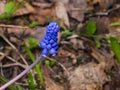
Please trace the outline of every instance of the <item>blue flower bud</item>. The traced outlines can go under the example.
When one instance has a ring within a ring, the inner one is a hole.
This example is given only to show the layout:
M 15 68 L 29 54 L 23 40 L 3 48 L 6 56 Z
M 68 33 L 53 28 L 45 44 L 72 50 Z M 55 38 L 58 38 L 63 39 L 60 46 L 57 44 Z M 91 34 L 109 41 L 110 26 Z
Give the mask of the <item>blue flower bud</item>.
M 48 40 L 44 39 L 43 38 L 43 42 L 46 44 L 50 43 L 49 42 Z
M 49 41 L 51 39 L 49 35 L 48 35 L 44 38 Z
M 42 48 L 46 48 L 46 42 L 45 44 L 42 40 L 40 43 L 40 45 Z
M 52 38 L 50 41 L 50 44 L 53 44 L 54 42 L 54 40 Z
M 56 51 L 53 47 L 51 50 L 50 48 L 50 54 L 54 56 L 56 55 Z
M 47 49 L 51 49 L 51 44 L 48 44 L 47 47 Z
M 57 44 L 55 43 L 53 43 L 52 46 L 53 47 L 57 46 Z
M 42 54 L 43 55 L 47 56 L 48 54 L 48 50 L 47 49 L 43 49 Z
M 58 37 L 54 38 L 54 41 L 57 42 L 58 38 L 56 38 Z
M 55 46 L 54 49 L 57 50 L 58 50 L 58 46 Z

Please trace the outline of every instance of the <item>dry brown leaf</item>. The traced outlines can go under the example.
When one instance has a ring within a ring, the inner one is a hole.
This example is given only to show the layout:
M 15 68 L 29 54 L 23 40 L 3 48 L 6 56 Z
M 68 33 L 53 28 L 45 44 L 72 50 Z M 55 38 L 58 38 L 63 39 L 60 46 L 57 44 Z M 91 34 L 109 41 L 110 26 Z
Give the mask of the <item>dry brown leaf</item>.
M 87 5 L 85 1 L 86 0 L 80 0 L 74 1 L 76 0 L 70 0 L 69 5 L 69 12 L 71 16 L 72 17 L 79 21 L 83 21 L 84 17 L 84 13 L 87 7 Z
M 32 2 L 32 5 L 35 6 L 42 8 L 50 8 L 52 5 L 52 3 L 46 3 L 36 2 Z
M 99 63 L 104 62 L 105 62 L 105 70 L 107 71 L 111 69 L 111 68 L 114 64 L 114 55 L 111 51 L 109 52 L 104 49 L 105 50 L 101 49 L 101 51 L 95 48 L 91 48 L 92 52 L 91 53 L 92 57 L 94 57 Z
M 111 6 L 117 1 L 115 0 L 86 0 L 87 4 L 88 4 L 88 8 L 86 9 L 91 10 L 95 9 L 94 8 L 94 5 L 98 4 L 100 8 L 96 10 L 98 11 L 96 12 L 101 11 L 103 11 L 107 9 Z
M 63 4 L 64 4 L 65 9 L 69 14 L 71 17 L 79 21 L 83 21 L 84 17 L 84 13 L 87 8 L 87 4 L 85 0 L 50 0 L 52 1 L 56 1 L 57 2 L 58 1 Z M 59 12 L 58 15 L 59 15 L 63 14 L 62 13 L 61 11 L 61 14 Z M 62 6 L 63 7 L 61 4 L 61 10 L 63 9 Z
M 70 39 L 71 44 L 72 43 L 73 48 L 77 50 L 80 49 L 85 49 L 85 47 L 83 43 L 83 40 L 78 39 L 76 38 L 72 38 L 73 39 Z
M 63 57 L 70 57 L 72 60 L 73 64 L 75 64 L 77 62 L 76 55 L 73 53 L 66 50 L 62 48 L 59 48 L 58 55 L 58 56 Z
M 0 15 L 4 13 L 6 11 L 4 9 L 5 5 L 5 1 L 0 1 Z
M 56 15 L 58 19 L 63 20 L 64 20 L 65 25 L 69 27 L 70 27 L 68 15 L 65 7 L 64 8 L 64 4 L 62 2 L 58 1 L 57 3 L 56 1 L 55 9 Z
M 47 77 L 44 77 L 45 81 L 45 90 L 64 90 L 62 86 L 58 84 L 51 79 Z
M 35 28 L 33 29 L 35 30 L 31 29 L 22 29 L 18 28 L 20 29 L 16 28 L 18 29 L 14 28 L 7 28 L 8 34 L 11 35 L 9 39 L 10 39 L 11 42 L 17 43 L 18 41 L 19 40 L 15 37 L 14 36 L 14 35 L 18 37 L 19 39 L 20 37 L 24 38 L 24 41 L 27 42 L 28 42 L 28 36 L 31 37 L 36 38 L 34 39 L 38 41 L 42 39 L 45 34 L 46 30 L 46 28 L 44 27 L 37 27 Z M 27 37 L 26 38 L 26 36 L 27 36 Z
M 45 9 L 37 7 L 35 9 L 37 13 L 31 15 L 30 18 L 31 21 L 36 21 L 36 20 L 40 22 L 41 25 L 42 23 L 42 25 L 46 23 L 47 19 L 52 19 L 54 22 L 56 20 L 55 16 L 55 12 L 53 8 L 47 8 Z
M 96 64 L 92 62 L 93 63 L 89 63 L 85 65 L 80 66 L 73 71 L 71 71 L 71 75 L 69 77 L 69 81 L 70 89 L 68 90 L 102 90 L 102 86 L 107 80 L 108 82 L 108 79 L 104 71 L 105 67 L 105 63 L 103 62 L 99 64 Z
M 18 9 L 13 15 L 14 16 L 27 15 L 25 14 L 35 13 L 35 9 L 28 3 L 26 2 L 24 5 L 24 7 Z

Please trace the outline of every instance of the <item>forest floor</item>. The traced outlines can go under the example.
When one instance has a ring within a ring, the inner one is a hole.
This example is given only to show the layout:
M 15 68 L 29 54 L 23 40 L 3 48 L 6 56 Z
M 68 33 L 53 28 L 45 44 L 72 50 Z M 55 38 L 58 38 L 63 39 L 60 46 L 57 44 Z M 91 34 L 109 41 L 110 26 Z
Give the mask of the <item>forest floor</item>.
M 5 90 L 120 90 L 120 57 L 119 55 L 120 51 L 120 47 L 119 43 L 120 39 L 120 0 L 1 0 L 0 3 L 0 87 L 8 81 L 15 77 L 24 70 L 31 64 L 35 61 L 35 58 L 39 57 L 40 53 L 42 52 L 42 48 L 38 44 L 42 39 L 45 34 L 46 30 L 46 26 L 51 22 L 55 22 L 59 23 L 60 29 L 58 36 L 58 44 L 59 48 L 55 56 L 48 55 L 48 57 L 44 57 L 36 67 L 32 69 L 26 74 Z

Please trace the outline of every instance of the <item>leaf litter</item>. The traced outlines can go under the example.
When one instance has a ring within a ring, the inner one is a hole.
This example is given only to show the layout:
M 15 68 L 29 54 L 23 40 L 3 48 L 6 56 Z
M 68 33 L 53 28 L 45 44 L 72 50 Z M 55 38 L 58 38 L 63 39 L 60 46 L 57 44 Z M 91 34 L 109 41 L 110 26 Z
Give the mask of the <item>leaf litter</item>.
M 28 65 L 32 63 L 26 53 L 24 47 L 24 42 L 29 44 L 30 37 L 34 38 L 37 41 L 41 40 L 45 33 L 45 27 L 49 22 L 53 21 L 60 22 L 61 30 L 59 34 L 59 40 L 58 44 L 59 44 L 58 54 L 54 57 L 48 56 L 54 60 L 56 64 L 51 67 L 46 65 L 44 60 L 42 61 L 41 68 L 44 80 L 44 88 L 41 89 L 49 90 L 110 90 L 114 86 L 114 90 L 118 90 L 120 89 L 119 85 L 120 81 L 119 79 L 120 75 L 120 67 L 115 57 L 114 58 L 115 53 L 111 49 L 109 41 L 106 36 L 114 36 L 118 38 L 118 43 L 120 35 L 119 32 L 120 26 L 110 26 L 110 23 L 115 22 L 119 22 L 119 7 L 116 8 L 117 5 L 120 6 L 119 0 L 77 0 L 79 1 L 71 0 L 32 0 L 30 1 L 16 0 L 17 3 L 20 3 L 21 7 L 18 7 L 13 14 L 9 19 L 0 19 L 0 34 L 6 37 L 9 42 L 14 46 L 15 46 L 19 53 L 14 50 L 5 39 L 1 36 L 0 37 L 0 74 L 9 80 L 16 76 L 18 73 L 22 72 L 24 68 L 21 66 L 26 66 L 19 55 L 20 54 L 25 60 Z M 22 88 L 26 90 L 29 88 L 23 85 L 27 84 L 26 80 L 28 75 L 27 74 L 19 80 L 17 82 L 21 83 Z M 3 1 L 0 1 L 0 15 L 2 15 L 5 11 L 7 0 Z M 31 50 L 34 54 L 36 59 L 41 51 L 41 48 L 37 46 L 38 47 L 31 48 Z M 36 85 L 36 89 L 40 89 L 40 84 L 40 82 L 36 76 L 35 70 L 32 68 L 33 75 L 35 78 Z M 39 24 L 35 24 L 33 28 L 29 27 L 34 22 L 39 22 Z M 100 44 L 99 48 L 95 46 L 98 41 Z M 11 63 L 11 60 L 17 60 L 13 63 Z M 90 23 L 87 27 L 88 21 Z M 62 37 L 63 33 L 65 37 Z M 91 23 L 90 21 L 94 21 Z M 67 74 L 65 70 L 67 70 Z M 0 82 L 0 86 L 2 85 Z

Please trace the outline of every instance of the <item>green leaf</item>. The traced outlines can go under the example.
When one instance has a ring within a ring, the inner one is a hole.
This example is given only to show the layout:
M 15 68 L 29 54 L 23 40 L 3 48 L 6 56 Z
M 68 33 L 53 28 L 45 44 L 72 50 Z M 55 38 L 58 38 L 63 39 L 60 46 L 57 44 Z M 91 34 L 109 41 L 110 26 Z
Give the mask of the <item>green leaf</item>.
M 119 64 L 120 64 L 120 46 L 118 40 L 114 37 L 110 37 L 110 44 L 113 51 L 116 57 Z
M 53 61 L 45 60 L 45 62 L 48 66 L 53 67 L 55 63 L 55 61 L 51 60 Z
M 96 23 L 95 22 L 91 20 L 91 21 L 88 22 L 86 26 L 87 35 L 89 36 L 93 36 L 95 34 L 96 30 Z
M 96 41 L 96 47 L 99 48 L 101 47 L 101 43 L 98 41 Z
M 52 68 L 55 64 L 55 61 L 50 61 L 50 65 Z
M 8 2 L 5 6 L 5 11 L 10 14 L 13 14 L 17 9 L 15 5 L 15 2 L 13 1 Z
M 38 40 L 37 42 L 34 38 L 30 37 L 29 39 L 29 43 L 30 47 L 29 45 L 30 48 L 34 48 L 38 46 Z
M 4 13 L 0 15 L 0 19 L 4 19 L 12 17 L 11 16 L 11 14 L 5 13 Z
M 17 86 L 17 90 L 23 90 L 21 86 Z
M 49 67 L 50 65 L 50 61 L 49 60 L 45 60 L 45 62 Z
M 15 6 L 15 2 L 13 1 L 11 1 L 6 4 L 4 10 L 5 8 L 5 13 L 4 13 L 0 15 L 0 19 L 9 19 L 12 15 L 17 9 Z
M 27 45 L 28 44 L 24 44 L 25 49 L 27 53 L 32 61 L 33 63 L 35 60 L 35 58 L 30 49 Z
M 37 22 L 39 21 L 35 21 L 28 25 L 29 27 L 33 28 L 41 23 Z
M 33 63 L 35 60 L 35 58 L 30 49 L 25 42 L 24 46 L 27 53 L 32 61 Z M 39 64 L 35 65 L 35 69 L 37 73 L 40 80 L 40 83 L 43 84 L 43 78 L 39 65 L 37 65 Z
M 28 85 L 30 89 L 31 90 L 36 90 L 35 87 L 34 78 L 31 72 L 29 74 L 28 84 L 30 85 Z
M 70 30 L 66 30 L 62 31 L 62 37 L 64 37 L 64 38 L 68 36 L 72 35 L 72 31 L 71 33 Z
M 120 26 L 120 22 L 114 22 L 109 25 L 111 26 Z

